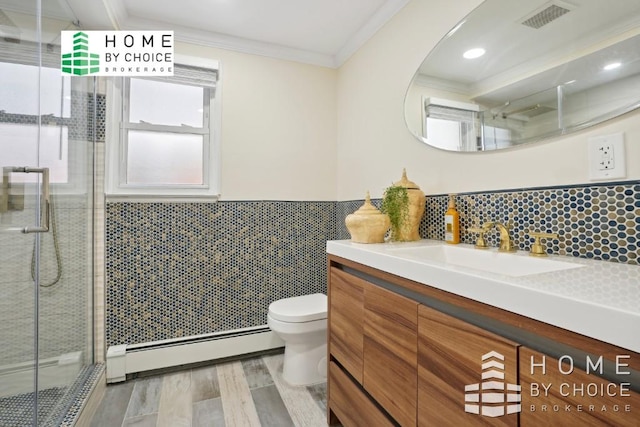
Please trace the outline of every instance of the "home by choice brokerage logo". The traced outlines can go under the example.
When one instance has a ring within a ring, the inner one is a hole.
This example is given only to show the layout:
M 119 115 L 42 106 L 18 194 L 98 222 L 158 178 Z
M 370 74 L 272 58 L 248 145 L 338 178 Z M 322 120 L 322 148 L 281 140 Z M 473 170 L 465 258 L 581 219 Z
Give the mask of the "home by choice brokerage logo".
M 173 76 L 174 44 L 173 31 L 61 31 L 61 73 L 81 76 Z
M 498 352 L 492 351 L 482 356 L 482 372 L 481 376 L 482 382 L 465 385 L 465 412 L 491 417 L 495 417 L 502 416 L 506 414 L 517 413 L 521 411 L 521 386 L 516 384 L 509 384 L 504 382 L 505 377 L 504 356 Z
M 615 362 L 605 362 L 603 356 L 596 356 L 585 355 L 584 370 L 580 370 L 580 380 L 576 381 L 571 377 L 576 369 L 572 355 L 564 355 L 557 359 L 552 359 L 555 363 L 547 363 L 547 357 L 543 355 L 531 355 L 528 365 L 521 366 L 520 377 L 526 374 L 529 390 L 525 394 L 527 401 L 523 402 L 521 385 L 504 383 L 505 375 L 504 356 L 498 352 L 492 351 L 481 356 L 481 383 L 465 385 L 465 412 L 490 417 L 497 417 L 514 413 L 527 412 L 547 412 L 551 413 L 566 412 L 631 412 L 631 405 L 624 399 L 631 396 L 631 382 L 607 382 L 601 378 L 605 371 L 605 364 L 609 363 L 608 372 L 620 378 L 631 374 L 628 362 L 630 355 L 616 355 Z M 562 381 L 531 381 L 534 379 L 545 378 L 549 369 L 557 369 L 557 374 L 552 377 Z M 582 381 L 586 376 L 595 375 L 593 381 Z M 601 398 L 606 398 L 608 403 L 603 404 Z M 537 402 L 536 399 L 543 399 L 545 403 Z
M 568 355 L 561 356 L 557 359 L 550 358 L 550 363 L 544 355 L 531 355 L 528 365 L 520 368 L 529 371 L 525 373 L 530 381 L 528 394 L 530 398 L 523 407 L 523 412 L 549 412 L 556 413 L 561 412 L 572 413 L 576 412 L 603 413 L 626 413 L 631 412 L 632 393 L 630 380 L 632 373 L 629 365 L 630 355 L 615 355 L 615 361 L 606 361 L 602 355 L 596 356 L 587 354 L 578 359 Z M 605 380 L 604 375 L 615 377 L 616 382 Z M 545 403 L 536 402 L 536 399 L 544 399 Z M 576 368 L 577 363 L 582 366 Z

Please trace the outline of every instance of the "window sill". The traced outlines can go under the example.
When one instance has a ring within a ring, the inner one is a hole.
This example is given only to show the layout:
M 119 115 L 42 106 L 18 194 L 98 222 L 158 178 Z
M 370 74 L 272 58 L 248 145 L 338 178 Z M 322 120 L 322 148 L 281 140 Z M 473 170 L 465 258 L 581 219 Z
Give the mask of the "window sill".
M 219 201 L 220 195 L 149 195 L 127 194 L 106 194 L 105 197 L 107 203 L 117 202 L 140 203 L 215 203 Z

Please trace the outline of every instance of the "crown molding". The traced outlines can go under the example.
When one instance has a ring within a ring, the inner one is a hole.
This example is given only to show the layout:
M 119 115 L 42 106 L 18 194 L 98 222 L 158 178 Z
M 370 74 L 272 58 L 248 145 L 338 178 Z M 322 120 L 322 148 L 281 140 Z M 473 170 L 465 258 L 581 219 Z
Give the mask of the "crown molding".
M 66 0 L 72 10 L 79 20 L 81 27 L 87 29 L 144 30 L 173 30 L 177 41 L 204 46 L 224 49 L 243 53 L 263 56 L 331 68 L 338 68 L 361 47 L 400 10 L 407 4 L 410 0 L 387 0 L 359 30 L 351 37 L 335 55 L 326 54 L 275 44 L 231 36 L 219 33 L 195 29 L 164 22 L 146 19 L 136 16 L 129 15 L 122 0 Z
M 336 68 L 342 65 L 397 13 L 408 4 L 410 0 L 389 0 L 384 3 L 368 21 L 351 37 L 335 55 L 334 60 Z
M 336 68 L 333 56 L 284 46 L 231 36 L 213 32 L 198 30 L 160 22 L 142 19 L 135 17 L 129 17 L 122 29 L 127 30 L 133 30 L 143 28 L 149 30 L 174 30 L 174 36 L 177 41 L 204 46 L 224 49 L 242 53 L 263 56 L 332 68 Z

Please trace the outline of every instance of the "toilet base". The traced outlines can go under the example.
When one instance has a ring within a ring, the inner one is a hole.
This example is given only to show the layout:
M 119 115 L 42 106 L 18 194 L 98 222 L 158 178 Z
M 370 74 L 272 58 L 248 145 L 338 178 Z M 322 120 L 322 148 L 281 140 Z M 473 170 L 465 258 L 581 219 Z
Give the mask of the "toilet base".
M 285 349 L 283 367 L 283 379 L 291 385 L 297 386 L 310 385 L 326 381 L 327 361 L 326 362 L 327 350 L 326 341 L 316 346 L 309 346 L 309 344 L 286 343 Z

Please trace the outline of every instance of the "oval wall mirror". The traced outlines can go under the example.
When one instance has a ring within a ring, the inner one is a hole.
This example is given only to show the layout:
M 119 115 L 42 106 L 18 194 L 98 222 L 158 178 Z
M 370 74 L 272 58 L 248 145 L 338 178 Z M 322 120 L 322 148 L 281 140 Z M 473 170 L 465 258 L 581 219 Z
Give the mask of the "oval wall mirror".
M 471 152 L 508 148 L 583 129 L 640 107 L 640 0 L 486 0 L 450 31 L 445 36 L 428 55 L 414 76 L 405 96 L 405 117 L 408 128 L 420 141 L 444 150 Z

